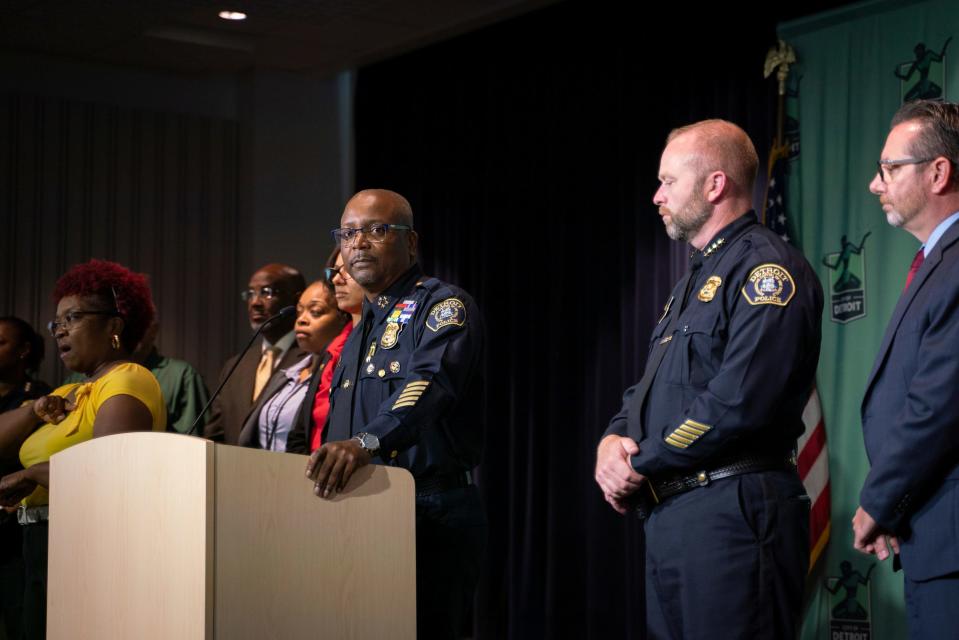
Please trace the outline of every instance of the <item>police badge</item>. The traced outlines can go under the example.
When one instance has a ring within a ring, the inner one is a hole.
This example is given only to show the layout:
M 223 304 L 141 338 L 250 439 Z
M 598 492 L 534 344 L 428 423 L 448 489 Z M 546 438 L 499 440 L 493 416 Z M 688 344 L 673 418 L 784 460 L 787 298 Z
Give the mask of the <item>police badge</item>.
M 387 325 L 385 329 L 380 342 L 380 346 L 386 349 L 394 348 L 398 341 L 398 337 L 408 323 L 416 309 L 418 303 L 414 300 L 405 300 L 396 304 L 394 308 L 387 317 Z
M 398 336 L 401 330 L 401 325 L 396 322 L 388 322 L 380 341 L 380 346 L 385 349 L 390 349 L 396 346 L 398 340 Z
M 697 296 L 698 299 L 703 302 L 709 302 L 714 299 L 718 288 L 722 283 L 722 279 L 718 276 L 713 275 L 709 277 L 704 285 L 699 292 Z

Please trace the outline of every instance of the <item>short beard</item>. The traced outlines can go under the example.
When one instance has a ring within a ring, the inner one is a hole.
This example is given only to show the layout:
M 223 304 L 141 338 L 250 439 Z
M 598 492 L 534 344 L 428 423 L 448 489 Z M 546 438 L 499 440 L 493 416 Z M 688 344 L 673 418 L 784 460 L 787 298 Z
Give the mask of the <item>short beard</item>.
M 887 223 L 894 228 L 901 228 L 917 217 L 922 210 L 924 210 L 927 204 L 927 198 L 923 195 L 918 195 L 916 200 L 902 202 L 899 208 L 891 210 L 886 214 Z
M 887 223 L 891 226 L 896 228 L 900 228 L 904 225 L 906 221 L 904 217 L 897 211 L 891 211 L 886 214 Z
M 679 212 L 670 212 L 670 221 L 666 223 L 666 233 L 673 240 L 688 242 L 692 238 L 701 230 L 712 214 L 712 208 L 705 199 L 699 198 L 697 200 L 688 204 Z

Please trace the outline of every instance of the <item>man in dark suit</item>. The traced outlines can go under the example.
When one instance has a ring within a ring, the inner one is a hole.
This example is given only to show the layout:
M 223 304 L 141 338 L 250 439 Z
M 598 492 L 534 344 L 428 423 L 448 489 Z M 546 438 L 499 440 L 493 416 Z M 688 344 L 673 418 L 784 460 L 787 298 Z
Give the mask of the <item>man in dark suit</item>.
M 297 346 L 293 329 L 295 314 L 272 323 L 263 330 L 260 344 L 251 348 L 243 357 L 232 376 L 214 401 L 204 431 L 205 437 L 228 444 L 237 444 L 241 428 L 263 388 L 277 369 L 285 368 L 303 359 L 308 354 Z M 298 270 L 284 264 L 268 264 L 259 269 L 251 276 L 247 289 L 241 292 L 241 297 L 246 303 L 251 327 L 254 331 L 269 318 L 285 307 L 295 304 L 305 288 L 305 280 Z M 239 355 L 229 359 L 221 369 L 218 384 L 225 378 Z
M 903 105 L 895 115 L 870 190 L 879 197 L 889 225 L 905 229 L 922 243 L 910 268 L 905 288 L 893 313 L 868 380 L 862 404 L 863 433 L 871 467 L 864 484 L 853 523 L 854 548 L 886 560 L 891 550 L 899 556 L 904 573 L 909 630 L 912 638 L 955 637 L 954 607 L 959 600 L 959 547 L 956 543 L 959 518 L 959 241 L 959 141 L 959 104 L 922 101 Z

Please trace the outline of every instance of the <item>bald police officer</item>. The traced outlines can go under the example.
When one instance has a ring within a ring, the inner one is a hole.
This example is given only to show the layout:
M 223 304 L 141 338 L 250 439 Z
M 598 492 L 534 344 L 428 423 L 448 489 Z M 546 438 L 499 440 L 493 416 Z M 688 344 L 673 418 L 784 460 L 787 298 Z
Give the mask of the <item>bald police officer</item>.
M 676 286 L 652 335 L 646 370 L 640 382 L 626 391 L 622 409 L 612 420 L 597 450 L 596 479 L 610 505 L 623 514 L 637 505 L 645 519 L 647 624 L 650 637 L 676 639 L 754 637 L 795 638 L 808 559 L 808 501 L 792 460 L 797 437 L 803 432 L 801 413 L 811 390 L 819 354 L 823 295 L 817 277 L 803 255 L 759 223 L 750 208 L 758 161 L 753 144 L 742 129 L 726 121 L 708 120 L 672 131 L 660 161 L 660 186 L 654 198 L 670 238 L 688 242 L 692 249 L 689 273 Z
M 480 462 L 483 448 L 482 406 L 484 322 L 471 296 L 459 288 L 424 275 L 416 260 L 417 239 L 410 204 L 399 194 L 384 190 L 360 191 L 349 201 L 334 235 L 350 275 L 365 291 L 361 322 L 350 335 L 333 376 L 330 411 L 323 446 L 312 455 L 307 472 L 315 484 L 316 494 L 327 498 L 343 488 L 355 470 L 371 462 L 400 466 L 411 471 L 416 481 L 417 627 L 419 638 L 458 638 L 476 586 L 486 535 L 485 514 L 470 472 Z

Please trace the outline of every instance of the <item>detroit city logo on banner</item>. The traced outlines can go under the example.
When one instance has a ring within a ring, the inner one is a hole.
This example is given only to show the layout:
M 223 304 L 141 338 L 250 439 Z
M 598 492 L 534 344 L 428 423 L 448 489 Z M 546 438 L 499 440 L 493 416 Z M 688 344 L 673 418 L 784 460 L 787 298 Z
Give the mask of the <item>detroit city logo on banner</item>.
M 826 577 L 824 587 L 830 594 L 826 602 L 829 608 L 829 617 L 830 637 L 834 640 L 870 640 L 872 628 L 872 615 L 870 585 L 871 574 L 876 565 L 872 563 L 863 575 L 849 560 L 842 560 L 840 564 L 840 575 Z
M 867 232 L 857 244 L 849 241 L 846 235 L 842 235 L 840 251 L 825 255 L 823 264 L 837 274 L 830 287 L 830 317 L 834 322 L 845 324 L 866 316 L 865 277 L 865 259 L 864 244 L 871 232 Z

